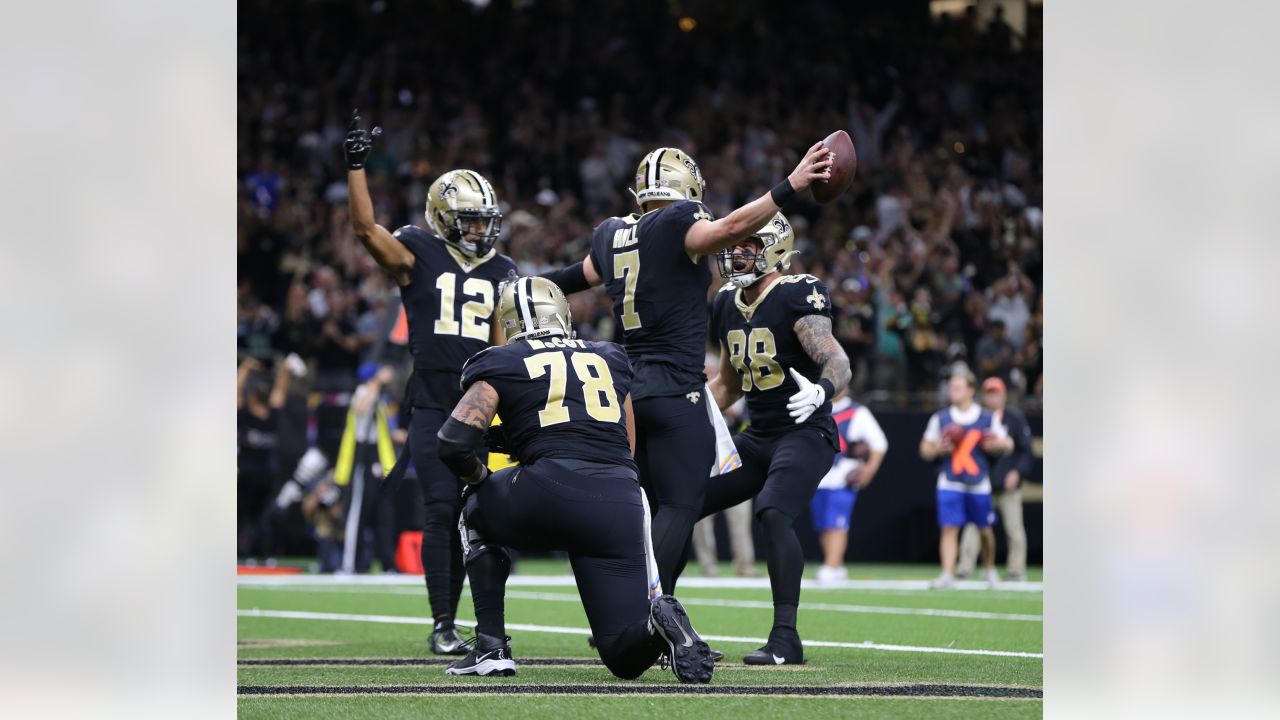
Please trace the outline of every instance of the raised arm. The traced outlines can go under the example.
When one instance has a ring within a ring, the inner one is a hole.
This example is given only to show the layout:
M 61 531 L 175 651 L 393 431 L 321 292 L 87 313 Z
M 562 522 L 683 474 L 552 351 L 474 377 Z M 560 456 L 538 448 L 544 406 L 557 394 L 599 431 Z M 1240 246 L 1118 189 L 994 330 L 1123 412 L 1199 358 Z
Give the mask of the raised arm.
M 237 411 L 243 407 L 245 400 L 244 393 L 248 378 L 252 372 L 261 368 L 261 364 L 255 359 L 251 357 L 246 357 L 241 363 L 238 368 L 237 375 L 236 400 L 236 405 Z
M 821 141 L 811 147 L 790 175 L 769 192 L 717 220 L 700 220 L 692 225 L 686 233 L 685 242 L 686 251 L 694 255 L 708 255 L 729 247 L 755 233 L 776 214 L 794 194 L 807 188 L 813 181 L 829 178 L 831 161 L 826 147 Z
M 718 408 L 722 412 L 740 398 L 742 394 L 740 377 L 730 361 L 729 355 L 723 343 L 720 343 L 720 362 L 718 375 L 710 380 L 708 385 Z
M 414 262 L 414 257 L 411 251 L 385 228 L 376 223 L 372 202 L 368 189 L 364 163 L 372 147 L 373 139 L 381 133 L 380 127 L 367 131 L 358 127 L 360 118 L 357 111 L 353 111 L 351 125 L 344 144 L 344 152 L 348 166 L 349 208 L 353 231 L 380 266 L 387 270 L 400 285 L 407 285 L 410 280 L 410 272 Z
M 495 389 L 485 381 L 476 381 L 470 386 L 438 433 L 438 453 L 443 463 L 458 477 L 472 485 L 478 485 L 488 477 L 491 471 L 476 457 L 476 451 L 483 443 L 485 433 L 496 414 L 499 397 Z
M 286 402 L 288 389 L 290 383 L 291 373 L 286 360 L 282 359 L 278 364 L 277 370 L 272 389 L 269 396 L 269 407 L 277 410 L 283 408 Z

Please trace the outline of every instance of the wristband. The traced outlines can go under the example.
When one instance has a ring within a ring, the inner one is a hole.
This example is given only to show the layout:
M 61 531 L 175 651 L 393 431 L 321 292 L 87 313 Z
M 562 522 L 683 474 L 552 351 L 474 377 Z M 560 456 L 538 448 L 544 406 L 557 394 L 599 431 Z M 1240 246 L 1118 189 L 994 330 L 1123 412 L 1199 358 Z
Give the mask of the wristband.
M 825 394 L 824 397 L 824 401 L 829 401 L 835 396 L 835 390 L 832 382 L 826 378 L 822 378 L 818 381 L 817 385 L 823 389 Z
M 793 188 L 788 179 L 785 179 L 772 188 L 770 192 L 771 198 L 780 209 L 796 194 L 796 190 Z

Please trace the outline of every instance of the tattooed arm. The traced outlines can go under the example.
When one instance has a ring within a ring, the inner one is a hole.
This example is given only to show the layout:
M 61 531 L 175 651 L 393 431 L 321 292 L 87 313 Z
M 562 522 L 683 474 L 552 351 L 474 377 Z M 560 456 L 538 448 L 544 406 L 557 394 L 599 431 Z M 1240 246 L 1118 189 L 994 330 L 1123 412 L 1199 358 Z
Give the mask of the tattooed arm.
M 819 315 L 805 315 L 795 323 L 794 330 L 801 344 L 807 353 L 814 361 L 822 366 L 820 378 L 828 380 L 836 391 L 834 396 L 828 399 L 833 400 L 843 394 L 851 378 L 850 363 L 846 354 L 832 334 L 832 323 L 830 318 Z
M 470 484 L 478 484 L 488 476 L 489 472 L 476 456 L 476 450 L 483 444 L 484 433 L 496 414 L 499 396 L 492 386 L 483 381 L 476 381 L 469 388 L 452 412 L 450 417 L 438 433 L 438 453 L 443 463 L 457 476 Z

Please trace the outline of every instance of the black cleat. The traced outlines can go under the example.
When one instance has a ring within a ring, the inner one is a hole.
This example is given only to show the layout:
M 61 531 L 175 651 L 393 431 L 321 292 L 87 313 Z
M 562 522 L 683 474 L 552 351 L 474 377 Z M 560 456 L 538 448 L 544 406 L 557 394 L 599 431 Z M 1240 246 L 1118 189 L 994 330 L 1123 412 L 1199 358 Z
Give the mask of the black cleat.
M 487 676 L 494 675 L 506 677 L 517 675 L 516 666 L 509 645 L 509 637 L 502 639 L 480 634 L 464 642 L 464 646 L 470 650 L 464 658 L 450 663 L 445 670 L 446 675 L 472 675 Z
M 724 653 L 712 648 L 709 650 L 712 661 L 717 663 L 723 661 L 724 657 Z
M 662 595 L 651 603 L 651 621 L 656 634 L 668 645 L 667 655 L 672 669 L 678 680 L 685 683 L 709 683 L 714 669 L 710 648 L 697 634 L 693 628 L 683 607 L 674 596 Z
M 455 627 L 442 628 L 438 626 L 429 637 L 429 648 L 432 653 L 440 655 L 466 655 L 468 651 L 464 640 L 459 636 Z
M 775 631 L 771 632 L 766 645 L 749 654 L 742 659 L 745 664 L 769 666 L 774 665 L 795 665 L 804 663 L 803 647 L 799 637 L 794 631 L 786 632 Z

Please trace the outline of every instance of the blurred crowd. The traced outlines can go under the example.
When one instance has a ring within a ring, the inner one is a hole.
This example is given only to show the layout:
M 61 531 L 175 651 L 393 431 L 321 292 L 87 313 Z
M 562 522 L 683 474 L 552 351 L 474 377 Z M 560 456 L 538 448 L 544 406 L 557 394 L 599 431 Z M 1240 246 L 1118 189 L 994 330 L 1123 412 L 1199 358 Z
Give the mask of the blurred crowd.
M 638 159 L 655 146 L 680 146 L 697 160 L 707 181 L 706 203 L 718 216 L 765 192 L 794 166 L 800 151 L 837 128 L 851 133 L 859 156 L 858 174 L 849 194 L 826 206 L 798 201 L 790 211 L 800 251 L 792 271 L 816 274 L 830 286 L 837 315 L 836 334 L 854 362 L 854 397 L 878 405 L 937 407 L 940 381 L 960 362 L 982 377 L 999 376 L 1009 388 L 1011 404 L 1037 410 L 1042 388 L 1042 182 L 1041 55 L 1038 31 L 1020 36 L 998 18 L 985 24 L 972 12 L 932 18 L 925 7 L 877 11 L 818 1 L 698 3 L 548 1 L 476 2 L 269 3 L 255 0 L 254 15 L 268 20 L 241 27 L 239 53 L 239 341 L 241 354 L 264 358 L 297 352 L 315 371 L 313 390 L 351 389 L 361 361 L 386 359 L 383 341 L 396 315 L 396 288 L 353 237 L 340 146 L 353 106 L 384 131 L 367 165 L 379 223 L 390 228 L 423 221 L 424 190 L 439 173 L 458 166 L 476 169 L 495 183 L 505 214 L 500 249 L 530 273 L 584 258 L 592 228 L 603 218 L 635 210 L 628 188 Z M 611 340 L 614 330 L 607 297 L 596 291 L 572 299 L 580 334 Z

